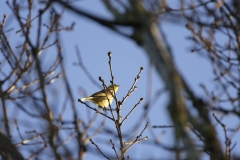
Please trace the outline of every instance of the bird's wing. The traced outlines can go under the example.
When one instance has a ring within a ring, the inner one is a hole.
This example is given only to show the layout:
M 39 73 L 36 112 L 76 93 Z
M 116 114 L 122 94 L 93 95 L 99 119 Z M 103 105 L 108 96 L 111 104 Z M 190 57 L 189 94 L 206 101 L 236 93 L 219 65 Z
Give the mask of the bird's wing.
M 106 94 L 110 94 L 111 96 L 111 92 L 107 90 L 106 89 L 106 93 L 105 90 L 104 89 L 91 95 L 90 97 L 96 96 L 100 96 L 98 97 L 102 96 L 106 97 Z

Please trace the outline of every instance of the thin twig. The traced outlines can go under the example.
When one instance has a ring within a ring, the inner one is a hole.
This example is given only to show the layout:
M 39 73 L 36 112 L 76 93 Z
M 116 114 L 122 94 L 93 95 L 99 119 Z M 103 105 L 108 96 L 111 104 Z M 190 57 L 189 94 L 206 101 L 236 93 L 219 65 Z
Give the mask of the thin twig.
M 85 104 L 85 106 L 95 111 L 97 112 L 95 113 L 99 113 L 104 116 L 108 118 L 113 121 L 114 121 L 114 119 L 101 112 L 95 108 L 93 108 L 86 103 L 82 101 L 80 100 L 82 99 L 78 99 L 78 102 L 80 102 L 84 104 Z
M 133 83 L 126 96 L 124 97 L 123 98 L 121 102 L 119 103 L 122 104 L 123 104 L 128 97 L 137 89 L 136 84 L 139 78 L 140 78 L 140 74 L 141 74 L 144 68 L 142 67 L 141 66 L 139 73 L 138 73 L 136 78 L 135 78 Z
M 110 158 L 105 155 L 98 146 L 98 145 L 95 144 L 91 138 L 90 140 L 91 144 L 93 144 L 97 149 L 106 159 L 110 160 Z
M 133 111 L 144 99 L 142 98 L 141 97 L 137 104 L 135 104 L 135 105 L 131 110 L 122 121 L 120 124 L 120 126 L 122 126 L 124 122 Z
M 112 143 L 112 148 L 114 151 L 116 155 L 118 160 L 119 160 L 118 154 L 117 154 L 114 143 L 113 142 L 111 138 L 110 141 L 111 145 Z
M 151 126 L 154 128 L 174 128 L 176 126 L 170 125 L 163 125 L 159 126 Z
M 227 132 L 226 125 L 221 122 L 216 116 L 213 112 L 213 116 L 217 122 L 221 125 L 224 131 L 225 139 L 225 145 L 226 149 L 225 147 L 225 153 L 229 160 L 230 158 L 230 151 L 231 151 L 230 147 L 231 143 L 231 138 L 230 140 L 227 134 Z
M 123 152 L 127 152 L 127 150 L 133 146 L 137 141 L 138 143 L 139 138 L 142 136 L 143 132 L 147 129 L 148 125 L 148 122 L 147 122 L 144 128 L 139 135 L 139 136 L 136 137 L 135 141 L 132 141 L 134 142 L 130 144 L 127 148 L 123 150 Z M 145 138 L 147 139 L 146 136 Z M 145 140 L 145 139 L 144 138 L 144 140 Z

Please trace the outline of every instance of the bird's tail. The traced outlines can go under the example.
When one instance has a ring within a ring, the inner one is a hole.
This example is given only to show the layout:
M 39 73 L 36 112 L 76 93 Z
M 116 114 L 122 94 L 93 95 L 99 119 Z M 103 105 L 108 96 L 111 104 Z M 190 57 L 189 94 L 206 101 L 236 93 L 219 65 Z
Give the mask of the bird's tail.
M 87 101 L 92 99 L 92 97 L 85 97 L 87 98 L 82 98 L 81 101 L 84 101 L 82 102 Z

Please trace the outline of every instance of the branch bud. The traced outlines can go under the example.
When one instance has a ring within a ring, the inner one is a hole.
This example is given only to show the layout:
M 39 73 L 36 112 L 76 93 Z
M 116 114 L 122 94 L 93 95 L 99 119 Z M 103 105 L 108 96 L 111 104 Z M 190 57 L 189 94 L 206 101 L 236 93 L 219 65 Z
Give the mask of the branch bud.
M 104 82 L 104 81 L 100 75 L 99 77 L 99 81 Z
M 110 52 L 112 51 L 108 52 L 108 56 L 111 57 L 112 56 L 112 52 Z

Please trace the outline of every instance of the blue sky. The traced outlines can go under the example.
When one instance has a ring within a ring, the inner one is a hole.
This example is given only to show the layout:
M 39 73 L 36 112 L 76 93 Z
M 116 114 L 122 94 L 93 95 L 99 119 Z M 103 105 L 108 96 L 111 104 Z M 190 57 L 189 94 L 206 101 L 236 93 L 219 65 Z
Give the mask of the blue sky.
M 101 76 L 109 85 L 110 77 L 107 52 L 111 51 L 113 53 L 112 58 L 113 71 L 115 76 L 115 83 L 120 85 L 117 95 L 120 100 L 124 97 L 131 86 L 141 66 L 145 67 L 137 84 L 138 89 L 134 93 L 125 103 L 122 110 L 122 114 L 126 115 L 142 96 L 145 100 L 134 112 L 127 120 L 123 129 L 124 133 L 129 133 L 134 125 L 139 121 L 144 111 L 144 105 L 148 100 L 149 95 L 155 95 L 155 93 L 164 87 L 160 78 L 153 67 L 151 67 L 147 54 L 136 43 L 117 34 L 105 28 L 90 20 L 67 11 L 62 18 L 62 25 L 68 25 L 73 22 L 77 22 L 72 32 L 61 32 L 61 40 L 63 47 L 64 61 L 68 78 L 76 100 L 84 96 L 79 92 L 79 88 L 83 88 L 89 96 L 100 89 L 90 81 L 84 73 L 81 68 L 73 65 L 77 60 L 75 46 L 79 47 L 82 59 L 84 64 L 95 80 L 101 84 L 97 77 Z M 210 63 L 198 54 L 194 54 L 189 51 L 191 44 L 185 37 L 189 34 L 184 25 L 165 21 L 160 24 L 165 34 L 172 51 L 175 63 L 178 69 L 185 79 L 190 85 L 197 95 L 207 99 L 199 86 L 201 82 L 206 85 L 209 90 L 213 90 L 213 76 Z M 171 121 L 168 114 L 166 105 L 168 100 L 167 94 L 163 94 L 157 100 L 152 107 L 149 114 L 151 125 L 171 125 Z M 174 156 L 171 153 L 160 148 L 148 146 L 142 142 L 141 144 L 137 144 L 129 150 L 129 155 L 137 155 L 133 158 L 170 158 Z M 77 3 L 81 8 L 106 17 L 110 18 L 112 17 L 100 1 L 92 0 L 83 0 Z M 160 142 L 166 145 L 173 145 L 174 140 L 172 134 L 173 129 L 154 129 L 156 135 L 164 134 Z M 90 111 L 83 104 L 77 103 L 79 115 L 87 122 L 86 114 Z M 1 10 L 0 11 L 0 17 L 5 13 L 11 16 L 10 12 L 4 1 L 0 1 Z M 43 62 L 47 64 L 52 50 L 51 48 L 42 53 Z M 58 92 L 65 92 L 61 85 L 61 81 L 56 81 L 51 88 L 57 86 Z M 218 124 L 217 129 L 223 145 L 224 143 L 224 134 L 222 129 Z M 111 147 L 107 145 L 103 145 L 103 150 L 113 154 Z M 102 135 L 98 135 L 92 138 L 97 141 L 102 137 L 107 140 L 109 137 Z M 54 105 L 56 108 L 56 112 L 59 112 L 58 105 L 64 100 L 60 98 Z M 66 119 L 71 119 L 71 113 L 68 109 L 64 117 Z M 152 89 L 150 93 L 148 92 L 147 83 L 152 82 Z M 228 117 L 222 120 L 228 124 L 234 120 Z M 151 131 L 148 130 L 142 135 L 151 137 Z M 239 134 L 233 135 L 233 142 L 240 138 Z M 232 152 L 235 153 L 240 149 L 239 143 Z M 14 26 L 14 30 L 19 30 L 13 21 L 9 26 Z M 107 122 L 106 127 L 114 127 L 112 122 Z M 85 159 L 91 159 L 96 156 L 88 154 Z M 11 42 L 16 45 L 20 42 L 15 40 Z M 98 116 L 99 123 L 97 125 L 101 122 L 102 117 Z M 145 122 L 143 122 L 140 128 L 144 128 Z M 10 37 L 18 37 L 12 33 Z M 53 103 L 54 99 L 49 99 Z M 91 111 L 92 116 L 95 113 Z M 46 21 L 48 21 L 46 14 Z M 97 156 L 100 160 L 101 157 Z

